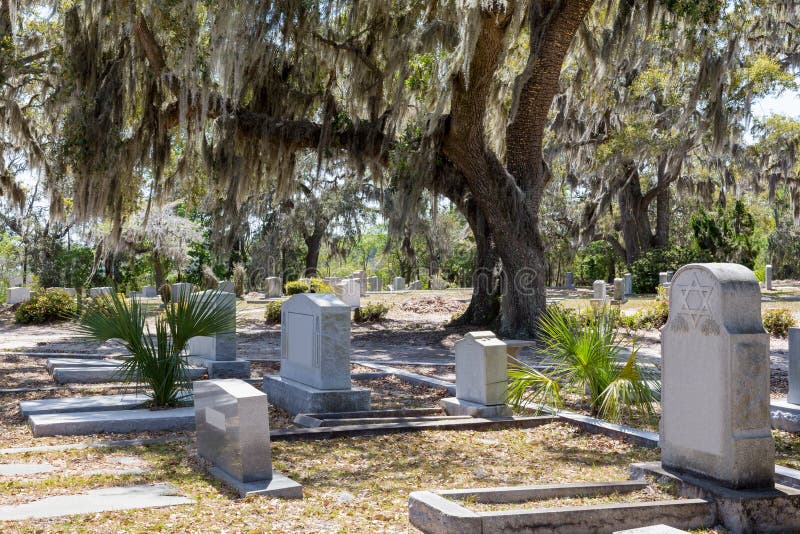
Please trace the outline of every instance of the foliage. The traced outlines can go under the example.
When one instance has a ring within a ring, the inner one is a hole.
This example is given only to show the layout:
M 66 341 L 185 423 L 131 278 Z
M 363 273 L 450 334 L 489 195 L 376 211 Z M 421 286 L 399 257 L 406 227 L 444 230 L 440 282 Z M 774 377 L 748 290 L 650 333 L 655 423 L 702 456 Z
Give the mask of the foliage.
M 610 244 L 604 241 L 595 241 L 578 251 L 578 254 L 575 261 L 575 269 L 578 280 L 585 284 L 590 284 L 596 280 L 606 280 L 610 277 L 611 269 L 615 261 L 615 254 Z
M 768 237 L 767 257 L 771 258 L 773 269 L 773 274 L 776 279 L 796 279 L 800 278 L 800 262 L 797 261 L 800 256 L 800 227 L 795 225 L 792 217 L 786 217 L 781 219 L 776 228 Z
M 658 329 L 664 326 L 668 318 L 669 310 L 669 302 L 660 298 L 647 304 L 630 316 L 621 315 L 621 322 L 624 326 L 633 330 L 645 330 Z
M 165 283 L 158 288 L 158 292 L 164 304 L 171 302 L 172 298 L 172 291 L 171 284 Z
M 211 336 L 233 331 L 235 327 L 235 318 L 228 308 L 217 306 L 214 293 L 188 293 L 184 292 L 166 306 L 155 320 L 155 337 L 146 323 L 146 313 L 137 299 L 126 300 L 114 294 L 95 300 L 81 317 L 79 327 L 81 332 L 96 341 L 121 340 L 131 355 L 122 365 L 121 376 L 128 383 L 136 383 L 138 388 L 144 384 L 155 408 L 179 405 L 182 395 L 190 386 L 187 370 L 188 364 L 183 352 L 190 338 L 197 336 Z
M 559 308 L 550 308 L 541 318 L 539 324 L 542 342 L 548 354 L 554 361 L 554 369 L 546 374 L 517 359 L 509 371 L 509 403 L 520 409 L 527 401 L 543 404 L 556 408 L 563 406 L 563 394 L 570 393 L 582 397 L 594 415 L 617 422 L 625 413 L 635 410 L 651 415 L 653 411 L 652 403 L 657 399 L 653 378 L 639 363 L 636 350 L 626 359 L 620 360 L 621 349 L 617 343 L 613 316 L 605 309 L 593 312 L 588 318 L 588 324 L 582 324 L 574 314 L 563 313 Z
M 375 302 L 373 303 L 369 303 L 355 309 L 353 319 L 356 323 L 373 322 L 380 322 L 385 319 L 390 307 L 384 303 L 380 302 Z
M 762 314 L 762 320 L 765 328 L 772 336 L 784 338 L 788 335 L 788 328 L 797 326 L 797 322 L 791 310 L 787 308 L 775 308 L 765 310 Z
M 247 271 L 243 263 L 236 263 L 234 266 L 233 273 L 234 291 L 237 297 L 242 297 L 246 290 L 247 275 Z
M 76 298 L 60 288 L 51 288 L 35 292 L 28 301 L 21 303 L 15 312 L 15 320 L 22 324 L 38 324 L 72 319 L 77 313 Z
M 289 296 L 301 293 L 305 293 L 310 291 L 310 286 L 308 283 L 298 280 L 296 281 L 290 281 L 285 284 L 285 294 Z
M 659 273 L 671 270 L 675 271 L 685 264 L 690 263 L 709 261 L 708 253 L 689 248 L 677 246 L 652 249 L 642 255 L 629 266 L 633 281 L 634 291 L 641 294 L 654 293 L 659 284 Z
M 710 213 L 701 208 L 692 218 L 690 222 L 693 234 L 693 243 L 698 249 L 711 255 L 716 261 L 738 263 L 752 269 L 759 254 L 759 248 L 755 233 L 757 229 L 754 218 L 741 199 L 737 199 L 732 206 L 728 208 L 718 207 L 715 213 Z
M 310 278 L 310 284 L 309 291 L 316 293 L 334 293 L 334 289 L 331 285 L 326 283 L 323 279 L 319 278 Z
M 219 280 L 211 268 L 205 265 L 202 270 L 202 287 L 207 290 L 212 289 L 217 289 L 219 285 Z
M 279 300 L 274 300 L 268 302 L 266 306 L 265 313 L 265 319 L 267 323 L 274 324 L 279 324 L 281 321 L 281 315 L 282 305 L 283 301 Z

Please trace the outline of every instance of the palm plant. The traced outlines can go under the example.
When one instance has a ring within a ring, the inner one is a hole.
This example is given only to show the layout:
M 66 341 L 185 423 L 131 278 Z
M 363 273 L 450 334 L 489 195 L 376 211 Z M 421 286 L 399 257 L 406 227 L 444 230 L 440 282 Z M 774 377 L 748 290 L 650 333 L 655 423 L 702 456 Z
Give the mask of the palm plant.
M 138 299 L 127 300 L 112 293 L 94 302 L 82 316 L 79 322 L 79 330 L 91 339 L 102 342 L 112 339 L 120 339 L 131 355 L 122 365 L 120 376 L 123 381 L 136 384 L 137 389 L 142 387 L 151 398 L 151 407 L 165 407 L 179 405 L 182 396 L 189 386 L 188 364 L 183 352 L 190 338 L 197 336 L 210 336 L 235 331 L 235 317 L 225 306 L 216 306 L 216 292 L 207 291 L 202 293 L 182 293 L 176 296 L 155 319 L 155 336 L 146 323 L 146 315 Z
M 635 409 L 649 415 L 653 414 L 653 402 L 657 400 L 659 386 L 654 376 L 640 365 L 635 347 L 627 359 L 621 359 L 615 328 L 615 314 L 605 308 L 597 312 L 593 311 L 582 317 L 553 306 L 540 319 L 539 327 L 545 351 L 553 360 L 552 370 L 542 372 L 515 358 L 509 370 L 509 381 L 508 400 L 514 407 L 519 408 L 530 402 L 559 409 L 563 406 L 563 392 L 576 393 L 587 402 L 593 414 L 614 421 L 619 421 L 626 412 Z

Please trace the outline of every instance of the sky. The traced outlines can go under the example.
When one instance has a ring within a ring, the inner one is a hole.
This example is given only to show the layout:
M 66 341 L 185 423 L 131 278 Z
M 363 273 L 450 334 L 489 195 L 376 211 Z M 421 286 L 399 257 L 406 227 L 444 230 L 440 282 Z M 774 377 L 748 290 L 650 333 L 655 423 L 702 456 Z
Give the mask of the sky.
M 800 93 L 793 91 L 784 91 L 780 96 L 769 96 L 757 102 L 753 106 L 753 113 L 758 117 L 774 114 L 781 114 L 796 118 L 800 117 Z

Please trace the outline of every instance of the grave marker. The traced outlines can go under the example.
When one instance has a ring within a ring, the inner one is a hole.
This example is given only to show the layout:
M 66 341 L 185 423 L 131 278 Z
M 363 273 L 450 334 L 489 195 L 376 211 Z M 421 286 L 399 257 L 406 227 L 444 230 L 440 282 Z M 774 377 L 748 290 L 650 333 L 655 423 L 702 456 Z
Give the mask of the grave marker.
M 789 360 L 788 393 L 787 399 L 789 403 L 800 405 L 800 328 L 790 327 L 788 336 L 789 344 L 788 356 Z
M 398 277 L 394 277 L 392 285 L 392 287 L 394 291 L 405 290 L 406 286 L 406 283 L 404 278 L 399 276 Z
M 191 364 L 207 367 L 210 378 L 250 378 L 250 362 L 246 360 L 237 360 L 237 341 L 235 327 L 233 331 L 212 336 L 197 336 L 189 339 L 188 346 L 189 360 Z M 207 300 L 212 303 L 215 307 L 224 309 L 235 318 L 236 314 L 236 294 L 217 289 L 198 292 L 193 298 Z
M 566 288 L 571 289 L 575 287 L 574 282 L 574 276 L 573 272 L 567 272 L 565 276 L 565 284 Z
M 11 305 L 25 302 L 31 298 L 32 293 L 31 289 L 24 287 L 9 287 L 6 291 L 6 303 Z
M 360 307 L 361 287 L 360 281 L 356 279 L 346 279 L 334 286 L 334 291 L 337 297 L 343 302 L 352 308 Z
M 766 290 L 773 290 L 773 265 L 769 264 L 765 266 L 765 286 Z
M 281 278 L 277 277 L 267 277 L 264 284 L 266 298 L 274 298 L 281 297 L 282 295 L 283 286 Z

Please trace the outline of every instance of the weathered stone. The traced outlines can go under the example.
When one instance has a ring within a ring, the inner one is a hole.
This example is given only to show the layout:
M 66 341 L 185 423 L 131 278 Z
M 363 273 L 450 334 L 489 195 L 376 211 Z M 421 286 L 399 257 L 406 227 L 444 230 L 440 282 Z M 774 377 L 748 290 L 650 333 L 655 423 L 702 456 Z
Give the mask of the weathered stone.
M 770 263 L 765 266 L 765 290 L 773 290 L 773 267 Z
M 277 277 L 266 277 L 264 285 L 264 289 L 266 298 L 277 298 L 282 296 L 283 290 L 283 286 L 281 278 Z
M 18 304 L 25 302 L 31 298 L 32 293 L 31 289 L 24 287 L 9 287 L 6 291 L 6 303 L 11 305 Z
M 80 367 L 54 368 L 52 373 L 55 382 L 60 384 L 69 383 L 84 383 L 82 384 L 122 381 L 122 377 L 118 367 L 109 366 L 103 367 L 91 366 L 93 367 Z M 191 380 L 196 380 L 201 378 L 206 373 L 206 369 L 201 368 L 189 367 L 186 372 Z
M 217 379 L 234 378 L 246 379 L 250 377 L 251 366 L 250 361 L 241 359 L 221 361 L 189 356 L 188 360 L 191 365 L 199 367 L 203 367 L 207 370 L 209 378 Z
M 571 289 L 575 287 L 574 282 L 574 273 L 572 272 L 567 272 L 565 276 L 565 284 L 566 288 Z
M 800 432 L 800 405 L 790 403 L 781 399 L 772 399 L 770 406 L 770 417 L 772 429 L 773 428 L 790 432 Z
M 300 413 L 317 413 L 365 411 L 370 410 L 370 390 L 366 388 L 354 387 L 339 390 L 319 389 L 284 377 L 272 375 L 265 375 L 263 379 L 263 388 L 272 404 L 281 408 L 293 415 Z
M 789 328 L 788 341 L 789 348 L 788 351 L 789 366 L 788 387 L 788 395 L 787 399 L 789 403 L 800 405 L 800 328 Z
M 52 373 L 53 370 L 57 368 L 76 368 L 99 367 L 113 367 L 118 368 L 122 362 L 117 360 L 110 360 L 104 359 L 98 360 L 75 358 L 47 358 L 45 365 L 46 370 Z
M 194 429 L 194 409 L 189 407 L 154 411 L 147 409 L 90 412 L 41 414 L 29 416 L 28 422 L 35 437 L 60 435 L 84 435 L 100 433 L 122 433 L 166 430 L 173 431 Z
M 394 277 L 392 285 L 392 287 L 394 291 L 405 290 L 406 288 L 406 283 L 404 278 L 400 276 L 396 277 Z
M 113 292 L 113 288 L 109 287 L 97 287 L 93 288 L 90 288 L 90 298 L 98 298 L 102 296 L 110 296 Z
M 671 285 L 669 320 L 662 330 L 662 404 L 661 434 L 662 462 L 666 469 L 707 477 L 731 488 L 768 488 L 774 485 L 774 442 L 771 434 L 769 413 L 770 369 L 768 352 L 769 338 L 761 323 L 760 288 L 755 275 L 747 268 L 734 264 L 693 264 L 681 267 Z
M 621 278 L 614 278 L 614 298 L 617 302 L 622 303 L 626 302 L 627 298 L 626 300 L 624 289 L 624 280 Z
M 614 534 L 676 534 L 685 533 L 688 531 L 680 530 L 663 524 L 661 525 L 655 525 L 639 528 L 616 531 Z
M 190 339 L 188 345 L 188 356 L 210 360 L 223 361 L 232 361 L 236 359 L 236 333 L 235 326 L 233 331 L 210 336 L 198 336 Z M 198 293 L 198 298 L 211 302 L 215 308 L 221 308 L 235 318 L 236 314 L 236 298 L 234 293 L 220 290 L 211 290 Z
M 334 291 L 337 297 L 345 304 L 352 308 L 360 307 L 361 287 L 360 281 L 355 279 L 346 279 L 334 286 Z
M 381 280 L 378 276 L 375 276 L 367 278 L 368 290 L 371 292 L 375 292 L 380 291 L 381 284 Z
M 175 488 L 168 484 L 155 484 L 151 485 L 143 485 L 105 488 L 90 490 L 82 494 L 48 497 L 18 505 L 0 506 L 0 521 L 14 521 L 113 511 L 170 506 L 195 503 L 192 499 L 178 496 Z
M 156 286 L 150 285 L 146 286 L 143 286 L 141 291 L 142 297 L 147 298 L 156 298 L 158 295 Z
M 187 296 L 193 292 L 193 287 L 191 283 L 174 283 L 171 287 L 171 296 L 173 300 L 177 300 L 181 298 L 182 294 Z
M 145 406 L 149 399 L 146 395 L 129 393 L 114 395 L 102 395 L 83 397 L 75 397 L 53 398 L 23 401 L 19 403 L 20 414 L 25 418 L 31 415 L 64 413 L 110 411 L 141 408 Z
M 659 272 L 659 285 L 664 286 L 669 283 L 669 276 L 668 272 Z
M 676 271 L 670 270 L 669 270 L 666 272 L 667 276 L 667 282 L 671 284 L 672 283 L 675 272 Z
M 353 272 L 352 279 L 357 280 L 360 286 L 360 291 L 362 294 L 367 292 L 367 279 L 366 272 L 362 270 Z
M 624 285 L 624 293 L 626 296 L 633 295 L 632 282 L 632 273 L 626 273 L 623 275 Z
M 605 281 L 601 280 L 595 280 L 593 283 L 593 298 L 596 300 L 606 300 L 606 285 Z
M 415 280 L 415 281 L 411 283 L 408 287 L 409 290 L 421 290 L 422 288 L 422 282 L 419 280 Z
M 235 289 L 234 282 L 226 280 L 227 281 L 220 281 L 217 288 L 218 291 L 229 293 L 235 293 Z
M 0 464 L 0 476 L 14 476 L 38 474 L 43 473 L 47 473 L 55 471 L 55 467 L 48 463 L 26 463 L 22 464 Z
M 448 288 L 448 282 L 438 275 L 432 275 L 429 282 L 429 286 L 431 290 L 443 290 Z

